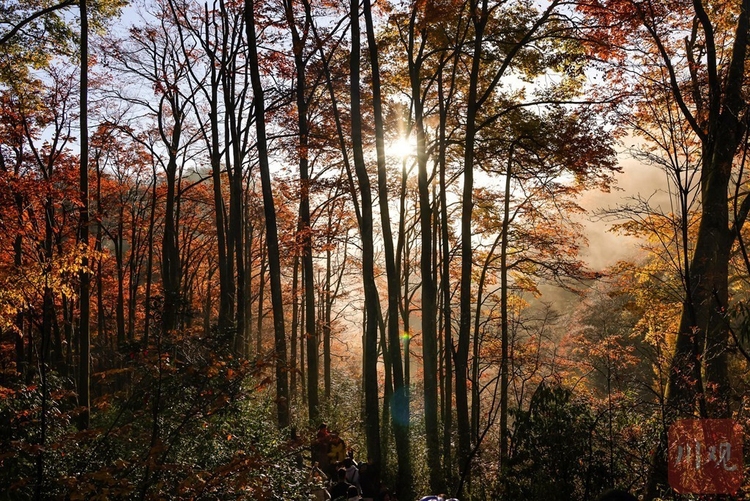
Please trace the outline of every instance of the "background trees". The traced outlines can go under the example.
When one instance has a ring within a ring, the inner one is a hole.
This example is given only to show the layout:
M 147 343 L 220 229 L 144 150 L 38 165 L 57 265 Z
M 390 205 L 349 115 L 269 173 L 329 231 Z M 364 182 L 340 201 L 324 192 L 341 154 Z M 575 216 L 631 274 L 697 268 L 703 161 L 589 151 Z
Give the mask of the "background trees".
M 0 410 L 14 426 L 3 438 L 2 474 L 15 492 L 43 497 L 105 489 L 112 497 L 215 496 L 297 499 L 306 488 L 302 465 L 319 420 L 340 431 L 360 459 L 372 458 L 383 481 L 408 499 L 424 491 L 451 492 L 463 499 L 589 499 L 607 486 L 645 487 L 644 465 L 663 425 L 678 415 L 730 415 L 730 376 L 739 402 L 742 377 L 731 373 L 729 330 L 731 260 L 747 211 L 743 175 L 746 6 L 714 10 L 697 3 L 668 12 L 661 2 L 589 4 L 439 1 L 378 4 L 215 0 L 208 4 L 161 0 L 131 8 L 122 26 L 106 19 L 119 4 L 96 4 L 91 58 L 85 57 L 85 27 L 77 46 L 63 12 L 69 5 L 13 1 L 0 8 L 0 174 L 2 377 Z M 634 157 L 663 167 L 674 190 L 674 209 L 655 211 L 640 198 L 621 230 L 650 238 L 642 262 L 592 272 L 579 254 L 586 246 L 581 199 L 592 189 L 608 190 L 619 172 L 614 146 L 623 131 L 639 135 Z M 538 299 L 554 285 L 572 294 L 552 306 Z M 79 435 L 70 422 L 85 426 L 90 408 L 90 431 Z M 254 426 L 274 421 L 280 434 Z M 593 88 L 592 79 L 608 77 L 606 88 Z M 80 81 L 65 67 L 81 69 Z

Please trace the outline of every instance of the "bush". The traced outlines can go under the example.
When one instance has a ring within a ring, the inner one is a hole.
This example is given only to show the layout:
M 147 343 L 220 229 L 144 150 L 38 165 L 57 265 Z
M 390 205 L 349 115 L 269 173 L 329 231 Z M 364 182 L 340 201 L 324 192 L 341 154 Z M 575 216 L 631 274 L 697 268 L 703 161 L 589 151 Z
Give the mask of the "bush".
M 507 478 L 506 499 L 516 499 L 554 501 L 566 501 L 588 499 L 608 485 L 606 455 L 596 444 L 595 433 L 596 422 L 587 403 L 573 400 L 571 391 L 558 386 L 552 387 L 541 384 L 533 396 L 528 411 L 516 410 L 513 415 L 515 420 Z
M 0 388 L 0 418 L 12 425 L 0 432 L 0 484 L 10 486 L 5 499 L 29 499 L 38 487 L 44 499 L 236 499 L 307 500 L 305 474 L 295 466 L 295 444 L 275 428 L 273 397 L 263 384 L 260 367 L 234 357 L 221 339 L 203 339 L 190 331 L 156 339 L 148 348 L 131 347 L 121 367 L 96 374 L 91 386 L 112 389 L 94 400 L 90 430 L 79 432 L 72 426 L 77 410 L 70 393 L 63 390 L 71 383 L 50 376 L 47 418 L 48 430 L 45 443 L 41 445 L 39 431 L 42 394 L 39 385 L 25 386 L 20 382 Z M 40 456 L 43 460 L 41 476 L 37 469 Z

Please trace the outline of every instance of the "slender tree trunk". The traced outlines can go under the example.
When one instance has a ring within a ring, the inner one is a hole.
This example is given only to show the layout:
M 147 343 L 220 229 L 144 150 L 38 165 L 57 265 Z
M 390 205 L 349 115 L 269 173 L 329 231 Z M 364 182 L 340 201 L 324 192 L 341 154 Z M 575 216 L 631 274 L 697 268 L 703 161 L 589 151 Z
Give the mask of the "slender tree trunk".
M 127 340 L 132 343 L 135 339 L 136 306 L 138 289 L 140 281 L 142 262 L 142 258 L 138 250 L 142 244 L 142 234 L 140 229 L 137 229 L 143 214 L 142 199 L 140 197 L 137 210 L 133 208 L 130 213 L 131 217 L 130 248 L 128 263 L 128 290 L 127 311 L 128 315 L 127 324 Z
M 317 422 L 319 418 L 319 389 L 317 384 L 312 384 L 312 381 L 317 381 L 319 376 L 319 359 L 318 354 L 319 338 L 316 326 L 315 301 L 315 289 L 313 276 L 312 235 L 310 215 L 310 184 L 308 151 L 309 147 L 309 130 L 307 118 L 306 83 L 306 63 L 304 53 L 307 29 L 301 35 L 295 22 L 293 0 L 285 0 L 285 8 L 287 23 L 291 33 L 296 73 L 296 97 L 297 113 L 300 192 L 298 242 L 302 254 L 303 278 L 305 301 L 305 335 L 307 343 L 308 388 L 308 411 L 311 422 Z M 303 22 L 308 23 L 308 15 Z
M 232 149 L 226 147 L 228 157 L 231 149 L 233 161 L 227 161 L 227 171 L 229 175 L 230 189 L 230 202 L 228 235 L 229 252 L 234 252 L 235 264 L 233 268 L 236 272 L 236 286 L 232 290 L 236 302 L 234 322 L 235 351 L 241 353 L 246 342 L 245 336 L 246 316 L 245 300 L 250 289 L 246 289 L 245 239 L 243 179 L 243 171 L 242 167 L 245 155 L 243 144 L 243 134 L 239 127 L 238 109 L 236 105 L 237 73 L 235 58 L 227 62 L 227 50 L 222 50 L 222 64 L 228 69 L 222 72 L 224 85 L 225 120 Z M 228 49 L 232 43 L 229 38 L 229 27 L 224 22 L 223 37 L 223 46 Z M 222 20 L 226 20 L 228 16 L 224 0 L 220 4 Z
M 278 426 L 285 429 L 289 424 L 289 400 L 287 354 L 285 333 L 280 260 L 275 209 L 270 174 L 265 123 L 265 114 L 264 93 L 260 77 L 255 26 L 254 0 L 245 0 L 245 9 L 249 64 L 251 69 L 251 79 L 253 91 L 258 154 L 263 196 L 266 231 L 274 324 L 276 375 L 276 397 Z
M 232 248 L 230 243 L 231 233 L 227 231 L 226 222 L 224 195 L 222 189 L 221 164 L 221 150 L 219 130 L 219 86 L 223 70 L 217 70 L 216 65 L 212 64 L 210 75 L 210 92 L 211 90 L 209 117 L 211 132 L 210 145 L 210 156 L 212 173 L 215 223 L 217 235 L 217 244 L 220 292 L 219 290 L 219 300 L 218 327 L 222 335 L 227 333 L 232 323 L 233 309 L 233 288 L 234 278 L 231 271 Z M 206 37 L 208 38 L 209 23 L 206 22 Z
M 75 320 L 75 312 L 74 310 L 76 302 L 75 300 L 64 295 L 62 298 L 63 322 L 64 334 L 67 341 L 67 348 L 65 354 L 64 374 L 71 375 L 76 373 L 76 369 L 73 364 L 73 353 L 75 344 L 77 341 L 75 334 L 74 324 Z
M 114 242 L 115 248 L 115 254 L 117 281 L 116 318 L 117 332 L 117 338 L 118 346 L 123 346 L 126 340 L 124 307 L 125 309 L 124 288 L 124 268 L 123 264 L 124 260 L 123 251 L 124 237 L 123 233 L 124 229 L 124 206 L 121 202 L 119 211 L 118 230 L 116 242 Z
M 306 340 L 304 334 L 304 329 L 300 328 L 299 337 L 299 362 L 300 366 L 299 370 L 300 386 L 300 393 L 302 397 L 303 404 L 307 404 L 307 375 L 305 359 L 306 361 Z M 304 294 L 299 297 L 300 306 L 299 308 L 300 314 L 300 326 L 305 324 Z M 304 275 L 304 270 L 302 270 L 302 274 Z M 317 384 L 316 380 L 313 384 Z
M 464 177 L 461 224 L 461 267 L 460 302 L 460 318 L 457 350 L 455 363 L 457 412 L 459 444 L 459 464 L 462 480 L 470 470 L 470 458 L 471 444 L 468 396 L 468 360 L 471 330 L 473 252 L 472 243 L 474 144 L 476 133 L 476 120 L 478 108 L 478 87 L 482 54 L 483 34 L 487 20 L 488 0 L 481 0 L 481 6 L 472 2 L 472 6 L 481 11 L 474 19 L 475 33 L 467 108 L 464 145 Z M 460 490 L 456 493 L 460 495 Z
M 211 333 L 211 319 L 212 301 L 211 284 L 215 270 L 215 266 L 209 263 L 206 280 L 206 288 L 203 309 L 203 327 L 204 335 L 207 336 Z
M 389 205 L 384 138 L 384 128 L 380 79 L 379 58 L 370 0 L 365 0 L 363 5 L 372 74 L 373 105 L 377 162 L 378 168 L 378 196 L 382 228 L 387 281 L 388 300 L 387 321 L 387 342 L 384 346 L 384 356 L 388 357 L 392 373 L 394 392 L 390 407 L 395 436 L 398 461 L 397 490 L 404 497 L 409 498 L 414 497 L 409 434 L 410 415 L 409 408 L 409 392 L 404 383 L 399 326 L 399 309 L 400 279 L 396 267 Z
M 332 239 L 329 231 L 328 243 L 326 251 L 326 271 L 324 291 L 325 298 L 324 307 L 324 316 L 322 328 L 323 332 L 323 351 L 324 373 L 324 392 L 326 400 L 330 401 L 332 388 L 331 347 L 331 315 L 332 303 L 331 278 L 332 272 L 331 268 L 332 264 Z
M 266 280 L 265 276 L 266 264 L 266 257 L 267 255 L 265 246 L 261 246 L 261 251 L 259 269 L 258 307 L 256 346 L 256 352 L 260 355 L 262 352 L 263 326 L 264 315 L 265 287 Z
M 452 382 L 453 374 L 452 359 L 453 355 L 452 332 L 452 311 L 450 273 L 450 256 L 449 223 L 447 209 L 446 153 L 447 143 L 446 133 L 447 125 L 447 105 L 448 100 L 445 94 L 443 84 L 443 76 L 441 72 L 438 78 L 439 112 L 440 116 L 438 162 L 439 166 L 441 253 L 441 274 L 442 308 L 444 346 L 443 357 L 445 369 L 443 394 L 445 411 L 443 415 L 443 451 L 444 475 L 449 479 L 452 474 L 452 434 L 453 412 L 453 386 Z
M 88 252 L 89 231 L 89 220 L 88 137 L 88 9 L 87 0 L 79 0 L 79 6 L 81 29 L 81 37 L 80 120 L 80 151 L 79 186 L 81 199 L 79 240 L 84 246 L 85 251 Z M 90 327 L 90 276 L 87 270 L 88 264 L 88 257 L 84 255 L 81 262 L 82 268 L 79 278 L 80 284 L 79 356 L 78 387 L 78 403 L 82 410 L 78 416 L 78 429 L 88 429 L 90 421 L 90 346 L 91 342 Z
M 15 344 L 16 358 L 16 371 L 22 376 L 26 375 L 27 363 L 24 342 L 25 342 L 24 329 L 24 313 L 20 310 L 15 316 L 16 340 Z M 19 233 L 14 240 L 14 265 L 16 269 L 20 269 L 23 263 L 23 238 Z M 19 214 L 19 228 L 23 228 L 22 202 L 20 195 L 16 195 L 16 201 Z
M 176 213 L 177 196 L 176 192 L 177 182 L 177 158 L 182 130 L 182 113 L 181 108 L 178 104 L 178 95 L 172 95 L 169 100 L 174 123 L 169 144 L 169 156 L 166 171 L 167 187 L 166 185 L 165 220 L 162 241 L 162 279 L 164 294 L 164 304 L 162 316 L 162 331 L 167 335 L 178 328 L 181 303 L 180 291 L 181 279 L 180 251 L 178 243 L 178 229 Z M 163 119 L 163 114 L 159 119 Z
M 157 179 L 156 172 L 154 169 L 152 184 L 150 213 L 148 234 L 147 239 L 148 254 L 147 256 L 146 283 L 144 301 L 144 318 L 143 343 L 144 347 L 148 347 L 150 330 L 153 311 L 151 307 L 151 295 L 153 279 L 154 238 L 154 234 L 153 230 L 155 225 L 157 193 Z
M 15 192 L 14 198 L 17 214 L 18 233 L 15 238 L 13 246 L 14 252 L 14 266 L 18 272 L 23 265 L 23 236 L 21 232 L 24 227 L 24 215 L 25 197 L 19 192 Z M 16 370 L 22 377 L 27 373 L 28 362 L 25 351 L 24 320 L 25 312 L 19 311 L 15 316 L 14 325 L 16 329 L 16 340 L 15 344 L 16 358 Z M 20 162 L 17 162 L 14 170 L 14 174 L 17 178 L 20 173 Z M 0 164 L 5 172 L 7 164 L 0 154 Z M 31 344 L 29 345 L 29 354 L 32 350 Z
M 52 226 L 55 216 L 51 192 L 52 176 L 52 168 L 50 165 L 47 175 L 47 180 L 50 185 L 47 189 L 50 191 L 46 196 L 44 206 L 45 228 L 45 235 L 43 245 L 43 256 L 44 262 L 45 284 L 43 288 L 42 323 L 42 329 L 41 333 L 43 350 L 42 354 L 47 363 L 51 363 L 53 346 L 52 339 L 52 332 L 55 313 L 54 294 L 51 285 L 51 281 L 53 254 L 53 236 L 54 230 Z
M 104 275 L 103 270 L 102 245 L 104 229 L 101 223 L 97 222 L 96 228 L 94 248 L 97 254 L 95 279 L 96 285 L 97 324 L 97 332 L 101 342 L 104 346 L 108 346 L 108 339 L 106 325 L 104 298 L 104 285 L 103 281 Z M 96 217 L 98 222 L 103 220 L 102 208 L 101 181 L 101 168 L 99 155 L 95 157 L 96 173 Z
M 511 147 L 507 165 L 503 213 L 503 223 L 501 237 L 501 312 L 501 372 L 500 395 L 500 456 L 501 478 L 506 479 L 507 463 L 509 455 L 508 430 L 508 407 L 509 361 L 509 345 L 510 340 L 509 331 L 508 281 L 508 239 L 510 219 L 510 207 L 512 172 L 512 166 L 515 148 Z
M 417 157 L 419 201 L 420 205 L 419 215 L 421 234 L 421 258 L 420 265 L 422 284 L 422 324 L 425 424 L 428 465 L 430 477 L 430 486 L 433 492 L 442 492 L 445 487 L 445 480 L 442 474 L 438 420 L 439 411 L 438 390 L 437 315 L 437 291 L 433 275 L 433 209 L 430 197 L 429 177 L 427 170 L 427 157 L 425 131 L 423 120 L 423 111 L 421 77 L 422 53 L 415 53 L 416 34 L 415 9 L 411 12 L 413 18 L 409 25 L 409 69 L 411 88 L 411 97 L 414 109 L 415 127 L 417 138 Z
M 371 187 L 364 159 L 362 136 L 360 84 L 360 41 L 359 4 L 358 0 L 351 0 L 350 4 L 351 34 L 350 74 L 352 143 L 355 171 L 360 191 L 362 216 L 360 222 L 360 231 L 362 242 L 362 263 L 366 319 L 363 343 L 363 375 L 365 406 L 365 427 L 368 456 L 372 458 L 376 464 L 381 465 L 381 449 L 379 419 L 379 392 L 377 366 L 378 356 L 378 337 L 379 297 L 374 275 L 374 255 L 372 201 Z
M 471 434 L 472 439 L 476 445 L 480 442 L 480 420 L 481 408 L 480 385 L 480 370 L 479 363 L 480 357 L 481 331 L 482 309 L 485 301 L 484 294 L 484 290 L 490 265 L 495 259 L 495 252 L 501 241 L 503 233 L 501 232 L 494 241 L 485 259 L 482 267 L 477 285 L 476 300 L 476 309 L 474 317 L 474 323 L 472 341 L 472 359 L 471 366 L 472 374 L 471 381 L 472 383 L 471 420 L 472 425 Z
M 248 203 L 246 199 L 245 208 L 246 233 L 247 237 L 245 241 L 245 262 L 248 268 L 245 274 L 245 279 L 246 283 L 245 288 L 245 304 L 242 306 L 246 309 L 245 318 L 245 330 L 244 334 L 245 344 L 245 353 L 248 358 L 252 353 L 252 326 L 253 318 L 252 314 L 253 310 L 252 305 L 252 271 L 253 248 L 255 233 L 255 226 L 249 219 Z
M 406 158 L 402 162 L 400 197 L 399 220 L 396 254 L 396 272 L 402 283 L 403 288 L 401 312 L 404 336 L 403 356 L 404 370 L 404 386 L 407 391 L 411 388 L 410 380 L 411 374 L 411 355 L 410 351 L 411 331 L 410 315 L 411 311 L 410 280 L 411 272 L 411 248 L 406 239 L 406 202 L 408 173 L 406 167 Z
M 293 262 L 292 297 L 293 301 L 292 308 L 291 333 L 290 332 L 291 343 L 290 350 L 291 354 L 290 367 L 290 395 L 295 399 L 297 395 L 297 351 L 298 339 L 299 317 L 299 299 L 298 301 L 299 289 L 300 261 L 299 256 L 295 255 Z

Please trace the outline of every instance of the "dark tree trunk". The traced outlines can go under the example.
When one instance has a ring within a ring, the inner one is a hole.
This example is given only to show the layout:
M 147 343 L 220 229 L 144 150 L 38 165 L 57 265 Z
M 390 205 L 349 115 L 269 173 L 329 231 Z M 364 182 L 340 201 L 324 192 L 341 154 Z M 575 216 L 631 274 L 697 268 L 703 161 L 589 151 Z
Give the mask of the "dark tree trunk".
M 16 371 L 22 376 L 26 375 L 27 363 L 25 354 L 24 317 L 24 313 L 20 310 L 15 316 L 14 325 L 17 331 L 16 336 L 15 348 L 16 354 Z M 19 233 L 14 240 L 14 265 L 16 269 L 20 269 L 23 263 L 23 237 Z M 15 194 L 15 200 L 18 214 L 19 232 L 23 225 L 23 198 L 20 194 Z M 31 345 L 29 350 L 31 352 Z
M 306 83 L 306 62 L 304 52 L 307 28 L 300 34 L 295 21 L 293 0 L 285 0 L 286 21 L 291 32 L 296 74 L 296 85 L 295 92 L 297 113 L 300 190 L 299 219 L 297 239 L 302 257 L 304 294 L 305 300 L 305 318 L 304 331 L 307 342 L 308 394 L 308 409 L 310 421 L 315 422 L 319 421 L 319 390 L 318 386 L 319 368 L 318 348 L 319 340 L 316 325 L 315 302 L 315 289 L 313 276 L 312 235 L 310 215 L 310 184 L 308 151 L 309 147 L 309 130 L 307 118 Z M 308 15 L 303 22 L 308 23 Z
M 443 76 L 442 71 L 438 78 L 439 111 L 440 119 L 438 156 L 439 173 L 441 252 L 441 280 L 443 335 L 443 362 L 444 366 L 443 393 L 443 456 L 444 474 L 449 480 L 453 474 L 452 465 L 453 381 L 452 309 L 450 274 L 450 257 L 449 223 L 447 209 L 446 151 L 447 147 L 447 140 L 446 136 L 448 99 L 445 95 L 443 84 Z
M 378 336 L 379 298 L 374 273 L 374 246 L 371 186 L 364 159 L 362 136 L 360 85 L 360 44 L 359 1 L 354 0 L 350 1 L 351 36 L 350 75 L 352 144 L 355 171 L 361 197 L 361 207 L 360 232 L 362 240 L 362 263 L 366 319 L 363 343 L 363 375 L 365 402 L 365 427 L 368 456 L 374 460 L 376 464 L 381 465 L 381 449 L 379 419 L 379 392 L 377 366 L 378 358 Z
M 265 246 L 261 246 L 261 250 L 259 268 L 258 304 L 257 332 L 256 335 L 256 352 L 259 356 L 262 352 L 263 328 L 264 312 L 265 290 L 265 286 L 266 280 L 265 276 L 266 264 L 266 258 L 267 254 Z
M 251 356 L 253 311 L 252 298 L 251 289 L 252 291 L 252 268 L 253 248 L 255 233 L 255 227 L 253 222 L 249 218 L 248 202 L 246 199 L 245 206 L 246 213 L 245 218 L 246 233 L 247 237 L 245 241 L 245 262 L 248 269 L 245 274 L 245 303 L 243 306 L 246 311 L 245 316 L 244 339 L 245 345 L 244 349 L 246 358 Z
M 375 33 L 370 0 L 364 0 L 364 11 L 372 76 L 373 107 L 375 127 L 375 136 L 378 171 L 378 196 L 382 228 L 388 293 L 387 328 L 387 343 L 384 343 L 384 354 L 388 359 L 392 373 L 392 380 L 394 391 L 390 406 L 398 460 L 397 491 L 406 498 L 414 497 L 413 486 L 413 478 L 410 453 L 409 426 L 410 422 L 409 393 L 405 383 L 402 363 L 399 324 L 400 279 L 396 267 L 388 195 L 385 151 L 383 114 L 381 92 L 378 48 Z
M 501 252 L 501 349 L 500 418 L 500 462 L 501 472 L 507 471 L 507 462 L 509 454 L 508 431 L 508 407 L 509 361 L 509 348 L 508 343 L 510 342 L 509 329 L 508 286 L 508 239 L 510 219 L 510 207 L 512 172 L 512 165 L 514 153 L 513 147 L 511 147 L 507 167 L 504 198 Z M 505 473 L 500 478 L 505 479 Z
M 181 305 L 180 289 L 181 281 L 180 277 L 181 273 L 180 257 L 178 241 L 178 231 L 176 215 L 177 181 L 177 156 L 181 138 L 182 126 L 182 110 L 179 104 L 179 97 L 175 94 L 168 97 L 174 123 L 170 138 L 163 137 L 169 149 L 169 156 L 166 171 L 166 178 L 167 182 L 166 191 L 164 226 L 162 241 L 162 282 L 164 293 L 164 303 L 162 315 L 162 329 L 165 335 L 177 329 L 179 325 L 179 313 Z M 160 123 L 164 114 L 160 113 Z
M 154 229 L 156 214 L 157 188 L 157 179 L 155 170 L 154 169 L 151 190 L 151 201 L 149 223 L 149 227 L 147 239 L 147 244 L 146 283 L 144 299 L 144 316 L 143 345 L 147 348 L 149 341 L 149 333 L 151 326 L 153 311 L 151 307 L 151 295 L 153 279 L 154 238 Z
M 284 317 L 281 278 L 280 258 L 274 202 L 270 174 L 265 124 L 265 114 L 264 93 L 260 77 L 255 26 L 254 0 L 245 0 L 245 11 L 249 61 L 254 99 L 255 122 L 257 134 L 257 144 L 263 197 L 271 288 L 274 328 L 276 375 L 276 398 L 278 426 L 285 429 L 289 424 L 289 404 L 287 353 L 284 325 Z
M 422 321 L 425 427 L 430 487 L 433 492 L 442 492 L 445 488 L 445 480 L 442 474 L 438 420 L 439 411 L 438 392 L 437 309 L 437 290 L 433 273 L 433 208 L 430 198 L 429 176 L 427 170 L 427 157 L 423 110 L 421 79 L 423 56 L 421 50 L 417 54 L 416 41 L 416 18 L 417 12 L 415 8 L 412 12 L 412 20 L 409 24 L 409 71 L 411 87 L 411 99 L 413 104 L 417 142 L 417 157 L 419 204 L 419 215 L 421 234 L 421 246 L 420 265 L 422 285 Z
M 331 388 L 332 384 L 331 375 L 331 312 L 333 300 L 331 288 L 332 244 L 329 231 L 329 236 L 326 254 L 326 270 L 325 285 L 323 293 L 325 296 L 325 302 L 323 303 L 324 315 L 322 327 L 323 333 L 324 392 L 326 400 L 330 400 L 331 396 Z
M 476 135 L 476 122 L 478 107 L 478 88 L 482 53 L 483 35 L 488 16 L 487 12 L 488 8 L 486 0 L 482 0 L 480 5 L 472 2 L 472 6 L 481 11 L 474 19 L 475 34 L 467 107 L 464 146 L 464 178 L 461 223 L 461 273 L 460 296 L 460 319 L 455 367 L 456 381 L 457 418 L 459 442 L 459 466 L 463 480 L 470 469 L 471 431 L 468 396 L 468 361 L 471 332 L 473 251 L 472 246 L 474 143 Z
M 215 224 L 217 235 L 217 243 L 219 278 L 220 289 L 219 296 L 218 329 L 222 335 L 226 335 L 232 324 L 234 281 L 231 262 L 232 258 L 231 233 L 227 231 L 224 195 L 222 191 L 221 162 L 221 150 L 219 130 L 219 87 L 224 70 L 217 70 L 216 64 L 212 64 L 210 75 L 210 104 L 209 117 L 211 132 L 209 149 L 212 173 Z M 208 31 L 210 23 L 206 22 L 206 30 Z
M 81 28 L 81 74 L 80 91 L 81 95 L 80 104 L 80 151 L 79 186 L 81 198 L 79 240 L 88 252 L 89 230 L 88 132 L 88 21 L 87 0 L 80 0 L 79 4 Z M 80 310 L 79 333 L 78 403 L 82 410 L 79 415 L 77 424 L 79 429 L 88 429 L 90 421 L 90 345 L 91 341 L 90 328 L 90 276 L 87 270 L 88 264 L 88 259 L 85 255 L 82 260 L 82 270 L 80 274 Z
M 124 206 L 121 201 L 119 210 L 118 229 L 117 237 L 114 243 L 115 247 L 115 255 L 117 279 L 116 318 L 117 340 L 118 346 L 124 346 L 126 337 L 125 326 L 125 312 L 124 283 L 124 237 L 123 233 L 124 229 Z
M 299 321 L 299 299 L 298 301 L 299 289 L 300 259 L 295 255 L 293 262 L 292 297 L 293 301 L 292 306 L 291 333 L 290 332 L 291 343 L 290 350 L 291 354 L 290 365 L 290 395 L 295 399 L 297 395 L 297 353 Z

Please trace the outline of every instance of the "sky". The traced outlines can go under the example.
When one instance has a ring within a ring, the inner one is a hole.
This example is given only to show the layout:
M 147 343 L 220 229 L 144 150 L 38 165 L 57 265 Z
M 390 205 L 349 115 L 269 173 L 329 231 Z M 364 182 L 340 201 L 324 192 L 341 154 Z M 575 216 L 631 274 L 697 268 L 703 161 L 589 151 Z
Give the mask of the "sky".
M 615 188 L 608 193 L 594 191 L 586 193 L 581 200 L 581 204 L 589 214 L 582 222 L 585 226 L 589 245 L 583 252 L 583 256 L 593 270 L 601 271 L 621 260 L 637 258 L 640 252 L 639 240 L 610 230 L 616 221 L 600 219 L 590 215 L 602 210 L 612 209 L 626 204 L 628 198 L 639 195 L 644 198 L 650 198 L 653 204 L 668 204 L 669 198 L 666 192 L 666 176 L 658 167 L 645 165 L 623 153 L 619 155 L 623 172 L 616 175 L 617 183 Z

